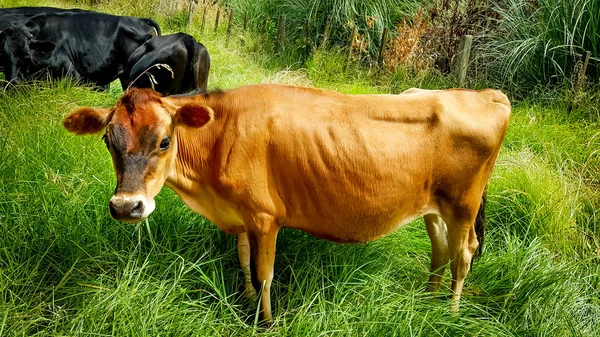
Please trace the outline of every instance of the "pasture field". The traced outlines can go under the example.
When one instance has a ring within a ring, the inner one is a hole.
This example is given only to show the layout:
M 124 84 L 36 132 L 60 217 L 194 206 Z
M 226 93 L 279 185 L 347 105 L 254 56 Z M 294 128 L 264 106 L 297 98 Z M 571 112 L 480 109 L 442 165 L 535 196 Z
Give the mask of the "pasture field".
M 238 263 L 234 236 L 224 234 L 208 221 L 187 209 L 173 192 L 165 188 L 157 198 L 157 208 L 147 221 L 135 226 L 110 219 L 107 203 L 116 185 L 112 165 L 100 135 L 77 137 L 64 131 L 61 119 L 78 106 L 111 106 L 122 92 L 116 82 L 108 92 L 100 92 L 65 81 L 52 83 L 41 82 L 0 93 L 0 336 L 465 336 L 600 336 L 600 117 L 594 114 L 600 108 L 583 104 L 568 115 L 565 106 L 551 99 L 535 99 L 515 103 L 510 128 L 489 186 L 487 211 L 488 225 L 484 251 L 467 278 L 459 313 L 449 313 L 449 270 L 440 293 L 430 295 L 424 291 L 429 269 L 430 244 L 422 220 L 414 221 L 392 235 L 367 244 L 345 245 L 324 241 L 295 230 L 280 231 L 273 289 L 275 326 L 267 330 L 254 326 L 256 304 L 243 297 L 243 275 Z M 225 47 L 224 36 L 194 33 L 207 48 L 212 59 L 209 87 L 227 89 L 250 83 L 282 83 L 314 86 L 351 93 L 398 92 L 413 85 L 432 88 L 450 85 L 444 81 L 408 79 L 401 87 L 391 87 L 385 80 L 371 81 L 365 74 L 339 75 L 339 57 L 325 53 L 314 56 L 301 71 L 279 70 L 268 57 L 254 50 L 252 36 L 243 45 L 233 40 Z M 23 5 L 27 2 L 8 1 L 4 6 Z M 158 20 L 168 33 L 174 29 Z

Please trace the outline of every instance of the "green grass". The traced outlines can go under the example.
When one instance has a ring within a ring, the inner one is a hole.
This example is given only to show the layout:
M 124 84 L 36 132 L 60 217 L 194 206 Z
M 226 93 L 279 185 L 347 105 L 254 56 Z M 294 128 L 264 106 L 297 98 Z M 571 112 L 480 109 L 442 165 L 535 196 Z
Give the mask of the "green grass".
M 115 186 L 112 164 L 100 136 L 74 137 L 61 128 L 62 118 L 78 106 L 111 106 L 120 95 L 120 86 L 113 84 L 109 92 L 98 92 L 63 81 L 53 83 L 39 83 L 0 94 L 0 336 L 474 336 L 600 336 L 600 219 L 596 212 L 600 205 L 600 136 L 598 118 L 591 118 L 585 106 L 569 115 L 559 102 L 526 101 L 515 106 L 511 125 L 489 188 L 488 231 L 484 252 L 467 278 L 460 313 L 449 313 L 449 280 L 437 295 L 424 292 L 431 248 L 421 219 L 387 237 L 367 244 L 343 245 L 320 240 L 296 230 L 283 230 L 279 236 L 273 289 L 275 324 L 269 331 L 253 326 L 256 304 L 245 299 L 234 237 L 223 233 L 205 219 L 187 209 L 173 192 L 165 188 L 157 198 L 157 208 L 148 221 L 137 226 L 111 220 L 106 206 Z M 343 58 L 335 50 L 317 53 L 299 70 L 279 69 L 273 56 L 256 49 L 260 43 L 244 35 L 245 46 L 238 45 L 238 33 L 226 48 L 223 35 L 201 35 L 196 27 L 192 31 L 207 47 L 213 59 L 209 87 L 227 89 L 250 83 L 273 82 L 316 86 L 352 93 L 399 92 L 411 86 L 448 87 L 452 83 L 440 78 L 416 78 L 400 73 L 393 79 L 357 69 L 341 72 Z
M 576 63 L 587 50 L 591 52 L 588 74 L 595 83 L 599 75 L 598 63 L 600 56 L 600 15 L 600 0 L 539 0 L 535 1 L 509 0 L 493 6 L 500 18 L 495 29 L 476 49 L 477 55 L 487 61 L 486 65 L 490 71 L 490 81 L 518 93 L 525 94 L 537 85 L 543 85 L 570 82 Z
M 320 46 L 323 38 L 326 21 L 330 19 L 330 31 L 328 41 L 329 45 L 337 45 L 346 46 L 351 35 L 355 24 L 358 28 L 360 34 L 365 36 L 370 42 L 368 48 L 371 54 L 376 55 L 384 27 L 393 28 L 397 22 L 406 16 L 412 16 L 418 7 L 429 1 L 418 0 L 332 0 L 328 1 L 314 0 L 258 0 L 254 1 L 242 0 L 226 0 L 222 2 L 233 8 L 238 13 L 248 13 L 250 26 L 260 29 L 263 27 L 265 14 L 269 19 L 265 33 L 273 38 L 277 37 L 278 21 L 279 16 L 285 17 L 287 42 L 297 48 L 301 49 L 307 45 L 311 48 Z M 367 25 L 367 17 L 373 19 L 372 25 Z M 243 14 L 237 14 L 241 21 Z

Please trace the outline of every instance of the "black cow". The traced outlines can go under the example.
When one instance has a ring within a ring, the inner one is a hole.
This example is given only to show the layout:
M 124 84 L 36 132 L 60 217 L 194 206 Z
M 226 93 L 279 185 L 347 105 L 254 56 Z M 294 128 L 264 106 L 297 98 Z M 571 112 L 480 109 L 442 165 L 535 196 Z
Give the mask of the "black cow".
M 122 75 L 130 54 L 138 47 L 153 36 L 160 33 L 160 28 L 154 20 L 122 16 L 118 16 L 88 11 L 78 11 L 35 15 L 22 26 L 10 27 L 0 33 L 0 47 L 11 61 L 5 67 L 7 80 L 11 80 L 44 70 L 48 71 L 53 78 L 66 76 L 90 82 L 102 87 L 106 86 L 115 79 Z
M 15 27 L 23 25 L 32 17 L 39 14 L 58 13 L 68 11 L 76 12 L 85 11 L 80 9 L 65 9 L 50 7 L 17 7 L 15 8 L 0 8 L 0 32 L 9 27 Z M 4 72 L 4 65 L 10 62 L 10 59 L 5 54 L 1 45 L 0 46 L 0 72 Z
M 50 14 L 64 12 L 69 11 L 78 12 L 85 11 L 80 9 L 66 9 L 50 7 L 18 7 L 14 8 L 0 8 L 0 31 L 6 28 L 17 25 L 22 25 L 26 23 L 30 18 L 36 15 L 43 14 Z
M 179 94 L 193 92 L 199 93 L 207 91 L 207 84 L 210 65 L 210 58 L 207 50 L 204 45 L 198 42 L 190 35 L 183 33 L 178 33 L 171 35 L 153 37 L 138 48 L 134 52 L 129 58 L 125 72 L 126 79 L 121 82 L 124 90 L 130 86 L 141 88 L 152 88 L 164 95 Z M 169 66 L 170 70 L 160 64 L 165 64 Z

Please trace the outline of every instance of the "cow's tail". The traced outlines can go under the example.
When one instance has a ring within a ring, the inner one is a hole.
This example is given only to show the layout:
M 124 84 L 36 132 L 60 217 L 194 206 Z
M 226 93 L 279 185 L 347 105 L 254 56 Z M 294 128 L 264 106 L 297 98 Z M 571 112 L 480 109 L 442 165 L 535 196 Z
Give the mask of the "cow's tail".
M 155 29 L 156 36 L 160 36 L 161 35 L 161 31 L 160 27 L 157 22 L 152 19 L 148 18 L 140 18 L 143 22 Z
M 486 222 L 485 210 L 487 195 L 487 186 L 486 186 L 482 195 L 481 203 L 476 217 L 475 224 L 475 231 L 477 239 L 479 243 L 478 247 L 474 253 L 473 258 L 477 258 L 481 256 L 483 248 L 484 240 L 485 236 Z

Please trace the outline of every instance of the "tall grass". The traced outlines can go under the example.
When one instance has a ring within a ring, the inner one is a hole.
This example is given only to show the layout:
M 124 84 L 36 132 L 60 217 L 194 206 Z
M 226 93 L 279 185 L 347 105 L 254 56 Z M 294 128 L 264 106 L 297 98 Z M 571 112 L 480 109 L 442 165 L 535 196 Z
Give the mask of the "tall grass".
M 239 0 L 228 0 L 224 2 L 238 13 L 248 13 L 252 25 L 257 29 L 261 29 L 265 15 L 270 18 L 271 22 L 266 33 L 272 37 L 276 36 L 277 27 L 276 22 L 281 14 L 286 19 L 286 32 L 288 36 L 288 43 L 294 48 L 307 49 L 311 50 L 320 46 L 323 40 L 326 22 L 330 20 L 330 34 L 328 38 L 329 45 L 347 45 L 354 25 L 358 26 L 359 32 L 369 43 L 368 45 L 372 52 L 376 51 L 384 27 L 393 27 L 403 16 L 412 16 L 422 1 L 418 0 L 337 0 L 332 1 L 314 0 L 259 0 L 255 1 Z
M 276 323 L 271 330 L 258 330 L 253 325 L 255 304 L 243 298 L 242 274 L 238 264 L 234 237 L 221 233 L 215 226 L 187 209 L 172 191 L 162 191 L 157 198 L 157 209 L 147 223 L 136 226 L 116 222 L 109 217 L 106 203 L 115 187 L 111 159 L 98 136 L 74 137 L 62 129 L 61 118 L 78 105 L 109 106 L 121 95 L 117 85 L 104 93 L 74 86 L 66 80 L 54 84 L 42 83 L 2 94 L 0 116 L 0 162 L 0 306 L 0 329 L 2 336 L 95 335 L 128 336 L 247 336 L 251 335 L 280 336 L 356 336 L 445 336 L 468 335 L 504 336 L 527 335 L 592 336 L 599 335 L 600 303 L 600 270 L 594 241 L 582 234 L 582 229 L 597 240 L 598 222 L 594 212 L 600 204 L 599 198 L 586 202 L 595 184 L 580 186 L 578 166 L 589 163 L 592 168 L 597 162 L 597 124 L 583 125 L 563 120 L 557 125 L 554 111 L 535 106 L 518 107 L 490 187 L 489 233 L 483 258 L 475 262 L 466 284 L 460 313 L 448 313 L 449 280 L 438 295 L 424 292 L 431 248 L 422 221 L 415 221 L 394 234 L 369 244 L 343 245 L 320 240 L 296 230 L 283 230 L 279 236 L 273 292 Z M 233 49 L 221 48 L 216 54 L 211 85 L 226 88 L 257 81 L 319 81 L 318 66 L 300 76 L 293 72 L 271 73 L 258 68 Z M 337 85 L 346 92 L 382 92 L 382 87 Z M 206 41 L 208 46 L 219 46 L 220 38 Z M 572 165 L 559 165 L 572 160 Z
M 593 78 L 599 74 L 598 63 L 600 59 L 600 2 L 595 0 L 539 0 L 535 1 L 517 0 L 508 0 L 493 8 L 500 16 L 496 29 L 492 30 L 487 43 L 482 43 L 476 52 L 487 60 L 487 65 L 491 69 L 490 78 L 503 87 L 511 87 L 525 92 L 537 85 L 569 81 L 578 61 L 586 51 L 590 51 L 592 56 L 589 73 Z
M 588 50 L 592 53 L 587 77 L 596 83 L 600 69 L 600 2 L 593 0 L 552 0 L 460 1 L 456 2 L 419 0 L 379 0 L 361 1 L 347 0 L 331 1 L 309 0 L 296 1 L 278 0 L 226 0 L 226 4 L 240 13 L 249 13 L 251 24 L 255 29 L 260 30 L 265 16 L 270 18 L 266 33 L 265 45 L 271 45 L 276 36 L 278 16 L 285 15 L 288 39 L 283 50 L 278 56 L 280 63 L 302 68 L 322 43 L 325 23 L 330 19 L 332 28 L 329 39 L 329 46 L 346 48 L 353 26 L 358 26 L 359 41 L 367 41 L 367 55 L 375 56 L 380 45 L 381 33 L 384 27 L 393 28 L 404 19 L 412 20 L 418 8 L 424 8 L 428 14 L 437 13 L 436 18 L 431 17 L 430 28 L 427 32 L 427 55 L 440 71 L 447 72 L 458 47 L 458 37 L 466 33 L 476 34 L 473 57 L 477 59 L 471 68 L 477 67 L 477 81 L 506 90 L 522 98 L 528 95 L 536 88 L 540 91 L 547 90 L 549 86 L 568 84 L 572 80 L 574 70 L 579 69 L 582 55 Z

